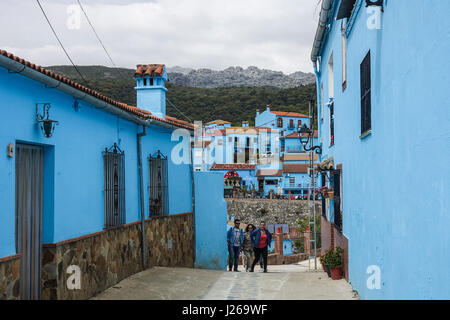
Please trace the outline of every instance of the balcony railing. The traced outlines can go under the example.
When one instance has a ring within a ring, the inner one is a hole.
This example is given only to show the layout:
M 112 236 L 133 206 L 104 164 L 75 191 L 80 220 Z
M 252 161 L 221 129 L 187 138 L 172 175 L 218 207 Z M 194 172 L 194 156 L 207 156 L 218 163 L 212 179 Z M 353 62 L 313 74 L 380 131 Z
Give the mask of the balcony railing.
M 286 147 L 285 149 L 285 153 L 304 153 L 304 151 L 302 147 Z
M 305 188 L 307 187 L 302 185 L 304 184 L 300 183 L 295 183 L 285 182 L 283 185 L 284 188 L 294 188 L 296 189 Z

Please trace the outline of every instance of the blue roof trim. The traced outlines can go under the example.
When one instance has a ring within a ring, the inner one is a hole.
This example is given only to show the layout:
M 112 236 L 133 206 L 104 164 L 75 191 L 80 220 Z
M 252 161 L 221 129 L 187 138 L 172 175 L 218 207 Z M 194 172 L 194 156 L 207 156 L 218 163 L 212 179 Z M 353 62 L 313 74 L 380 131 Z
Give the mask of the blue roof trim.
M 346 32 L 346 37 L 348 38 L 352 30 L 359 12 L 360 10 L 364 0 L 358 0 L 353 10 L 349 20 L 348 20 Z

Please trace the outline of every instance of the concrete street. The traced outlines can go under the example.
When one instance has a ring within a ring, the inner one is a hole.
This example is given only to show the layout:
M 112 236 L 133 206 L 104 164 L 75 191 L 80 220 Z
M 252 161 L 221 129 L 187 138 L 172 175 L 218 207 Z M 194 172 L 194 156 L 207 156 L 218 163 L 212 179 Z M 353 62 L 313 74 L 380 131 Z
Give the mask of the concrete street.
M 187 299 L 200 300 L 238 300 L 242 299 L 253 300 L 299 300 L 303 299 L 322 300 L 340 300 L 357 299 L 351 287 L 345 280 L 333 281 L 322 270 L 319 263 L 320 271 L 308 271 L 308 260 L 296 264 L 291 265 L 269 266 L 269 273 L 262 273 L 257 265 L 254 273 L 246 273 L 241 265 L 240 268 L 241 272 L 234 272 L 181 268 L 168 268 L 156 267 L 134 275 L 122 281 L 113 287 L 91 299 L 112 300 L 158 300 L 162 299 L 181 300 Z M 311 259 L 312 268 L 314 263 Z

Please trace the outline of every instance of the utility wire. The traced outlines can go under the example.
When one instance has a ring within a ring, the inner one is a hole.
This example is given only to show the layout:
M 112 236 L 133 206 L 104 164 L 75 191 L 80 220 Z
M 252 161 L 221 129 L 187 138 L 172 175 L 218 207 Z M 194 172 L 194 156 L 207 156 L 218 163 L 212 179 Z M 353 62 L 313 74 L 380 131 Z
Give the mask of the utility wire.
M 112 65 L 120 72 L 120 70 L 117 66 L 112 58 L 112 57 L 106 48 L 98 33 L 96 32 L 95 28 L 92 23 L 88 16 L 86 11 L 85 11 L 83 6 L 80 0 L 77 0 L 78 3 L 86 19 L 94 33 L 98 41 L 102 47 L 109 59 Z M 187 116 L 173 103 L 168 99 L 166 98 L 167 102 L 175 109 L 184 117 L 190 121 L 188 122 L 193 122 L 192 119 Z
M 69 60 L 81 78 L 84 82 L 85 85 L 88 86 L 88 81 L 85 79 L 80 71 L 74 63 L 64 46 L 58 36 L 49 19 L 39 0 L 36 0 L 41 10 L 51 29 L 61 47 Z
M 169 104 L 173 107 L 183 116 L 187 119 L 190 121 L 188 122 L 193 122 L 191 118 L 190 118 L 186 115 L 174 104 L 167 98 L 166 99 L 168 103 L 169 101 Z
M 106 48 L 98 34 L 95 29 L 81 3 L 80 0 L 77 0 L 78 3 L 82 11 L 94 33 L 97 39 L 107 55 L 113 66 L 117 68 L 117 67 L 111 56 Z

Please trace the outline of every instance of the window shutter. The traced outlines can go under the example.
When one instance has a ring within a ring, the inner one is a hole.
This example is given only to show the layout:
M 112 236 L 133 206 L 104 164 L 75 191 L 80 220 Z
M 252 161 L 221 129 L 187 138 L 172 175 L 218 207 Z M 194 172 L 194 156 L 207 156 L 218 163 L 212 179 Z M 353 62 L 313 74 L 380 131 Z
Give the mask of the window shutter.
M 361 88 L 361 134 L 363 134 L 370 130 L 371 130 L 371 67 L 370 50 L 361 64 L 360 68 Z

